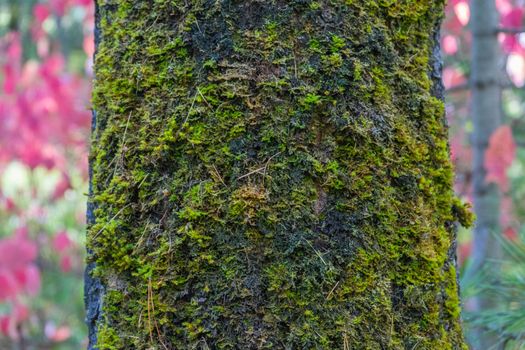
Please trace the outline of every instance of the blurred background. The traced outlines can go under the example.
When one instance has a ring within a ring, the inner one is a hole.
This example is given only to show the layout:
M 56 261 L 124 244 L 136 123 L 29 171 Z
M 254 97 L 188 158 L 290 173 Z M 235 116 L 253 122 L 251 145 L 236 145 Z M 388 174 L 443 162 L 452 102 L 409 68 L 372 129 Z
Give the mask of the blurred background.
M 86 349 L 83 303 L 83 274 L 85 215 L 87 184 L 87 147 L 89 136 L 91 113 L 89 107 L 92 70 L 94 6 L 92 0 L 0 0 L 0 349 Z
M 92 70 L 94 5 L 91 0 L 0 0 L 0 349 L 80 349 L 86 346 L 83 305 L 83 275 L 85 212 L 87 185 L 87 154 L 91 114 L 89 105 Z M 464 325 L 469 342 L 476 350 L 489 348 L 479 343 L 480 333 L 493 332 L 492 346 L 502 349 L 525 349 L 525 141 L 525 33 L 523 33 L 525 4 L 523 0 L 494 0 L 501 27 L 507 29 L 498 35 L 500 85 L 502 86 L 501 119 L 484 142 L 487 146 L 483 161 L 485 174 L 474 172 L 472 139 L 477 127 L 471 116 L 473 92 L 468 83 L 472 67 L 471 8 L 467 0 L 449 0 L 441 40 L 444 62 L 443 80 L 446 90 L 446 102 L 452 158 L 456 168 L 456 192 L 465 202 L 474 202 L 473 179 L 481 175 L 498 190 L 492 192 L 498 206 L 490 215 L 498 223 L 492 227 L 490 247 L 499 254 L 480 255 L 476 264 L 472 263 L 475 246 L 482 245 L 472 229 L 460 228 L 458 234 L 458 255 L 460 267 Z

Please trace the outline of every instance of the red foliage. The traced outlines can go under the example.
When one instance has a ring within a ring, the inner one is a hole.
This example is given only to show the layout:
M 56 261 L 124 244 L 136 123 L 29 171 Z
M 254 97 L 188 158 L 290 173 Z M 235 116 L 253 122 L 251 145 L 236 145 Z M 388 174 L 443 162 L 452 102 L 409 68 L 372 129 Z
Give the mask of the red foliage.
M 459 34 L 465 26 L 468 21 L 470 14 L 468 3 L 468 1 L 464 0 L 452 0 L 447 3 L 447 13 L 450 15 L 447 21 L 444 25 L 444 27 L 447 31 L 456 35 L 460 35 Z
M 21 62 L 20 37 L 12 32 L 0 42 L 6 49 L 8 58 L 2 66 L 5 77 L 3 87 L 3 92 L 0 96 L 0 113 L 4 120 L 0 125 L 0 138 L 10 146 L 0 149 L 0 165 L 17 158 L 32 168 L 43 166 L 49 169 L 56 168 L 65 171 L 67 153 L 73 150 L 79 154 L 85 153 L 85 133 L 79 131 L 89 129 L 90 114 L 84 101 L 88 101 L 89 86 L 81 79 L 65 72 L 63 58 L 59 53 L 45 57 L 39 65 L 35 61 Z M 86 165 L 84 160 L 79 166 L 85 169 Z
M 448 88 L 459 86 L 466 83 L 466 78 L 462 72 L 457 69 L 453 67 L 446 67 L 443 71 L 443 82 L 445 87 Z
M 524 10 L 521 8 L 513 8 L 506 13 L 501 15 L 501 26 L 505 28 L 520 28 L 523 22 Z M 517 53 L 524 53 L 523 47 L 520 44 L 515 34 L 503 34 L 501 38 L 502 43 L 502 47 L 506 53 L 516 52 Z
M 69 237 L 66 231 L 60 231 L 54 238 L 52 243 L 53 247 L 58 254 L 59 258 L 59 263 L 61 271 L 66 273 L 72 271 L 73 263 L 70 250 L 74 246 L 73 242 Z
M 496 183 L 504 193 L 509 190 L 509 184 L 506 172 L 514 160 L 516 153 L 516 145 L 513 138 L 510 126 L 505 125 L 498 128 L 491 136 L 489 142 L 489 146 L 485 154 L 485 168 L 487 173 L 486 177 L 486 181 Z
M 66 231 L 61 231 L 54 237 L 53 244 L 54 249 L 59 253 L 61 253 L 68 249 L 72 244 L 72 242 L 68 235 Z
M 452 35 L 445 35 L 442 39 L 442 47 L 445 54 L 449 55 L 453 55 L 457 53 L 458 49 L 458 41 L 456 37 Z
M 470 19 L 470 8 L 468 2 L 464 0 L 459 0 L 461 1 L 453 1 L 454 5 L 453 6 L 455 15 L 459 22 L 462 26 L 466 26 L 468 23 Z
M 511 0 L 496 0 L 496 5 L 497 9 L 502 16 L 506 14 L 514 8 L 514 6 Z
M 84 15 L 82 26 L 86 33 L 82 48 L 90 59 L 94 50 L 92 33 L 94 11 L 93 0 L 49 0 L 36 2 L 29 14 L 19 14 L 31 19 L 29 33 L 10 32 L 0 38 L 0 138 L 4 147 L 0 147 L 0 173 L 6 165 L 17 160 L 32 169 L 42 167 L 59 171 L 62 176 L 44 204 L 35 200 L 27 207 L 11 197 L 0 194 L 0 209 L 3 214 L 14 216 L 18 222 L 25 223 L 31 227 L 32 232 L 24 225 L 10 236 L 0 239 L 0 301 L 3 310 L 7 307 L 7 314 L 0 315 L 0 333 L 17 340 L 21 324 L 28 320 L 30 310 L 20 302 L 28 296 L 36 295 L 40 291 L 41 273 L 37 264 L 43 257 L 38 250 L 53 248 L 58 254 L 58 268 L 65 272 L 70 271 L 73 265 L 74 244 L 67 232 L 59 232 L 50 240 L 30 223 L 32 219 L 40 223 L 45 218 L 47 207 L 60 200 L 71 186 L 70 168 L 80 169 L 82 176 L 87 177 L 87 144 L 91 113 L 89 109 L 90 83 L 85 74 L 78 74 L 68 70 L 66 59 L 60 51 L 61 43 L 52 37 L 44 24 L 50 20 L 59 23 L 73 6 L 82 6 Z M 62 341 L 71 335 L 68 327 L 60 327 L 46 333 L 51 340 Z M 35 48 L 36 56 L 22 51 L 31 45 Z M 36 186 L 28 193 L 34 200 L 37 196 Z M 28 33 L 33 42 L 21 42 L 22 37 L 26 38 Z
M 69 327 L 65 326 L 56 327 L 53 323 L 47 323 L 45 327 L 45 334 L 47 338 L 53 341 L 57 342 L 61 342 L 67 339 L 71 336 L 71 331 Z
M 73 266 L 72 260 L 71 256 L 67 255 L 65 255 L 60 258 L 60 268 L 62 272 L 66 273 L 71 271 Z
M 458 250 L 458 262 L 461 266 L 470 255 L 472 251 L 472 243 L 470 240 L 469 242 L 463 243 L 459 245 Z
M 37 255 L 37 247 L 35 243 L 28 238 L 26 230 L 22 229 L 16 232 L 12 237 L 5 238 L 0 240 L 0 302 L 9 299 L 15 300 L 18 294 L 23 293 L 34 295 L 40 290 L 40 273 L 35 263 Z
M 13 339 L 18 339 L 19 337 L 18 325 L 29 318 L 29 309 L 24 305 L 19 303 L 15 303 L 12 311 L 10 315 L 6 315 L 0 316 L 0 333 L 8 336 Z

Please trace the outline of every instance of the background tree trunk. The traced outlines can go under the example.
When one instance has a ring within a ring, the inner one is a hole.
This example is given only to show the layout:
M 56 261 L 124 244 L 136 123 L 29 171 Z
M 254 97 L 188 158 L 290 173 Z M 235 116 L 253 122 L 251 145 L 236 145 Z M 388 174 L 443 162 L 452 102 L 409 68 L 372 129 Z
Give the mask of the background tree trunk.
M 474 130 L 472 135 L 473 153 L 473 197 L 474 207 L 477 218 L 474 230 L 473 247 L 471 261 L 468 271 L 469 276 L 478 276 L 483 268 L 496 269 L 494 262 L 502 257 L 502 253 L 499 241 L 496 236 L 500 234 L 500 194 L 497 184 L 486 182 L 485 154 L 488 147 L 490 137 L 502 123 L 501 84 L 502 71 L 501 67 L 500 46 L 497 35 L 499 24 L 498 12 L 494 0 L 473 0 L 471 3 L 472 15 L 470 23 L 473 38 L 472 43 L 472 63 L 471 78 L 472 94 L 471 113 Z M 472 341 L 476 349 L 496 349 L 498 342 L 497 335 L 490 332 L 486 329 L 480 329 L 475 332 L 476 336 Z M 473 298 L 473 310 L 478 312 L 491 309 L 498 304 L 495 296 L 486 291 Z M 497 274 L 497 271 L 487 271 L 489 275 Z
M 461 332 L 455 258 L 455 223 L 459 220 L 468 225 L 469 214 L 454 196 L 443 105 L 438 40 L 444 1 L 326 1 L 98 0 L 94 104 L 96 116 L 91 157 L 92 172 L 91 217 L 88 235 L 89 263 L 86 287 L 91 349 L 465 349 Z

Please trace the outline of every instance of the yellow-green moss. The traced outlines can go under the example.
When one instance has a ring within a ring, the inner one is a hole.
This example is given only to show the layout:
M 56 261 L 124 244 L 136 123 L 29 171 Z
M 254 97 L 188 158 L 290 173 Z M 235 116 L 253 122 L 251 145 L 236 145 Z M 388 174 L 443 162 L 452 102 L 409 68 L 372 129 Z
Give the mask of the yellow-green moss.
M 89 228 L 88 243 L 97 276 L 105 287 L 98 329 L 98 349 L 464 349 L 459 320 L 459 305 L 452 247 L 456 220 L 468 226 L 472 218 L 452 193 L 453 174 L 449 158 L 443 103 L 434 91 L 440 87 L 435 80 L 434 34 L 442 15 L 444 1 L 342 0 L 304 1 L 108 0 L 98 1 L 100 34 L 95 64 L 96 76 L 93 100 L 97 116 L 91 155 L 93 194 L 96 222 Z

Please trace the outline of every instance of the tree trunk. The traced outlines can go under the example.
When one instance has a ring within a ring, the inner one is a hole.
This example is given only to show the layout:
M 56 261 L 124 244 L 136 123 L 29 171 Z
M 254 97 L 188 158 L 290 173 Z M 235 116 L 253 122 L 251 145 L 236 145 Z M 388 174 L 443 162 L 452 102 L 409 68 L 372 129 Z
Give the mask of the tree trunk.
M 499 224 L 500 216 L 500 194 L 497 185 L 486 181 L 485 154 L 489 144 L 490 137 L 502 122 L 501 88 L 500 47 L 497 36 L 497 32 L 499 21 L 495 0 L 471 0 L 472 15 L 470 23 L 472 34 L 472 61 L 471 80 L 472 92 L 471 113 L 474 130 L 472 135 L 473 151 L 473 197 L 474 207 L 477 218 L 474 230 L 473 245 L 473 251 L 468 272 L 468 276 L 475 276 L 484 268 L 495 268 L 494 262 L 501 258 L 501 248 L 497 236 L 500 232 Z M 498 339 L 497 335 L 485 329 L 478 329 L 473 340 L 476 349 L 497 349 Z M 493 308 L 497 303 L 495 296 L 483 291 L 473 299 L 473 311 L 483 311 Z M 487 272 L 492 276 L 497 275 L 495 271 Z
M 470 216 L 452 192 L 453 174 L 449 157 L 442 93 L 438 39 L 444 1 L 360 1 L 346 0 L 294 1 L 174 0 L 98 0 L 94 100 L 96 117 L 91 154 L 92 182 L 90 205 L 93 214 L 88 233 L 89 265 L 86 287 L 91 349 L 463 349 L 455 260 L 455 221 L 467 223 Z

